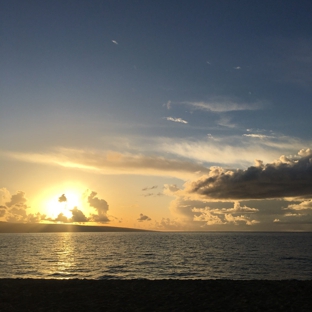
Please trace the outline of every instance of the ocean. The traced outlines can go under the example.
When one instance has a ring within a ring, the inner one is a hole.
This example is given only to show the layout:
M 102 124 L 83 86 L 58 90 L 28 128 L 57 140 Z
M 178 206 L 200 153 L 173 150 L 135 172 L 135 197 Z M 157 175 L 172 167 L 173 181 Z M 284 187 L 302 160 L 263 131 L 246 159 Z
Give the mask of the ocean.
M 312 233 L 232 233 L 209 232 L 201 233 L 125 232 L 110 233 L 36 233 L 14 234 L 0 234 L 0 278 L 72 279 L 193 279 L 276 280 L 292 279 L 305 280 L 312 280 Z

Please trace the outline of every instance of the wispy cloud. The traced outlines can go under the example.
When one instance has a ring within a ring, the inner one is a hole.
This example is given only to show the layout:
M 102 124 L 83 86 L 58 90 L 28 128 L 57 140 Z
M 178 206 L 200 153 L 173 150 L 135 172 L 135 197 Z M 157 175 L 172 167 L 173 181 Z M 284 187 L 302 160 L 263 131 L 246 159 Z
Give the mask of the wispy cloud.
M 269 138 L 274 138 L 274 136 L 270 136 L 261 134 L 243 134 L 243 136 L 254 138 L 264 139 Z
M 223 118 L 220 118 L 217 122 L 218 125 L 229 128 L 236 128 L 237 126 L 237 125 L 231 122 L 231 118 L 225 117 L 221 117 Z
M 187 121 L 182 119 L 182 118 L 167 117 L 165 117 L 166 120 L 175 122 L 179 123 L 188 124 L 188 123 Z
M 165 106 L 169 111 L 171 108 L 171 101 L 170 100 L 166 103 L 162 105 Z
M 216 98 L 206 102 L 202 101 L 196 102 L 183 102 L 180 104 L 184 104 L 189 106 L 193 108 L 193 109 L 207 111 L 211 112 L 220 113 L 235 111 L 258 110 L 263 108 L 264 104 L 259 102 L 253 103 L 242 103 L 238 101 L 236 101 L 230 98 L 222 98 L 218 97 Z
M 156 185 L 155 185 L 151 187 L 146 187 L 142 188 L 142 191 L 145 191 L 155 189 L 159 187 Z
M 117 46 L 118 44 L 118 42 L 116 40 L 112 40 L 112 43 L 116 44 Z
M 16 160 L 46 164 L 57 165 L 68 168 L 74 168 L 84 170 L 90 170 L 104 174 L 122 174 L 157 175 L 179 177 L 184 179 L 192 176 L 196 176 L 198 172 L 208 172 L 206 167 L 193 161 L 189 161 L 153 155 L 134 154 L 109 151 L 90 150 L 59 148 L 46 153 L 18 153 L 14 152 L 2 153 L 3 155 Z
M 197 140 L 191 139 L 181 139 L 159 138 L 155 144 L 158 151 L 160 151 L 181 157 L 192 159 L 206 163 L 240 167 L 253 163 L 255 159 L 260 159 L 266 162 L 270 162 L 277 158 L 283 153 L 291 156 L 304 146 L 311 146 L 312 142 L 300 140 L 300 139 L 287 136 L 268 136 L 264 139 L 259 139 L 258 137 L 248 136 L 234 136 L 220 136 L 211 138 L 211 135 L 206 139 Z

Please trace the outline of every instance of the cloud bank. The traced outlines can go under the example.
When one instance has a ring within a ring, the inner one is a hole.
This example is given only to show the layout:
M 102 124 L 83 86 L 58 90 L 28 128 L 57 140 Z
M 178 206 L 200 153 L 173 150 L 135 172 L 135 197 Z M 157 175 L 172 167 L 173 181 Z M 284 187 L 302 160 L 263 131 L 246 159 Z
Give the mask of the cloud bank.
M 261 199 L 306 196 L 312 196 L 312 150 L 306 149 L 299 152 L 297 158 L 289 158 L 285 156 L 281 156 L 278 160 L 270 164 L 264 165 L 262 161 L 257 161 L 255 166 L 251 166 L 245 170 L 228 170 L 218 167 L 211 168 L 210 173 L 198 180 L 192 182 L 187 185 L 185 191 L 189 193 L 195 193 L 206 198 L 215 199 L 231 200 L 244 199 Z
M 28 214 L 27 211 L 28 208 L 26 194 L 22 191 L 17 191 L 16 194 L 11 195 L 9 191 L 5 188 L 0 188 L 0 218 L 3 218 L 5 221 L 17 223 L 22 223 L 26 222 L 35 223 L 45 219 L 45 215 L 39 213 L 33 214 Z

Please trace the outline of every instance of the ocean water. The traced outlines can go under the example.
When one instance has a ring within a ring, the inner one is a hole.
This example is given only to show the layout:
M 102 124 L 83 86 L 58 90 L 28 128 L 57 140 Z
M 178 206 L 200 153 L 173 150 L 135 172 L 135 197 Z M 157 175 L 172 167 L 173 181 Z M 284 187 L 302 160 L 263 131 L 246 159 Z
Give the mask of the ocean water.
M 296 279 L 303 280 L 312 279 L 312 233 L 138 233 L 51 233 L 19 234 L 0 234 L 0 278 L 22 278 L 67 279 L 71 278 L 104 279 L 235 279 L 239 280 L 262 279 Z

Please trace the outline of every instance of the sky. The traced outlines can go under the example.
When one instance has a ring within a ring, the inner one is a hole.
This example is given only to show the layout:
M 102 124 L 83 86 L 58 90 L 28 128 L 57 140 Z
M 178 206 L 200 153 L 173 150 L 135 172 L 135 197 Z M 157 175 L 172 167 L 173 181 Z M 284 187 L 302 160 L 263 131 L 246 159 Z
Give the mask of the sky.
M 19 222 L 69 223 L 116 226 L 168 231 L 312 231 L 312 140 L 311 136 L 312 90 L 312 4 L 310 0 L 202 1 L 85 0 L 39 1 L 10 0 L 0 3 L 0 221 Z

